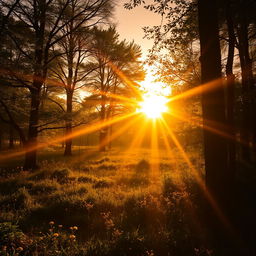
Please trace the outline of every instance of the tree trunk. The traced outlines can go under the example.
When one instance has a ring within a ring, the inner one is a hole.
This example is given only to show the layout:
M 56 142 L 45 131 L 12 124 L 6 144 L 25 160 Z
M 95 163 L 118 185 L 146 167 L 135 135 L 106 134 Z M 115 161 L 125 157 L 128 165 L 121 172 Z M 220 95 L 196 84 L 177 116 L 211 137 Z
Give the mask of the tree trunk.
M 202 96 L 203 122 L 204 127 L 208 125 L 208 121 L 210 121 L 214 124 L 225 124 L 225 103 L 224 86 L 221 77 L 221 59 L 219 39 L 216 3 L 212 0 L 198 0 L 199 33 L 201 50 L 201 55 L 200 59 L 201 63 L 201 80 L 203 85 L 214 81 L 218 84 L 214 90 L 208 91 L 203 91 Z M 228 184 L 229 178 L 227 174 L 227 141 L 221 136 L 204 129 L 204 149 L 205 159 L 206 183 L 209 190 L 216 199 L 220 199 L 224 196 L 227 189 L 226 185 Z
M 229 0 L 226 9 L 226 18 L 228 30 L 229 43 L 227 63 L 226 66 L 226 72 L 227 80 L 226 82 L 227 86 L 226 90 L 227 96 L 227 114 L 226 112 L 227 120 L 227 124 L 229 135 L 233 138 L 228 143 L 228 170 L 230 178 L 234 178 L 234 176 L 236 165 L 236 134 L 234 118 L 234 114 L 235 92 L 235 77 L 233 73 L 234 52 L 235 48 L 235 41 L 236 41 L 233 22 L 231 8 Z
M 0 130 L 0 152 L 2 150 L 3 144 L 3 134 L 1 128 Z
M 13 149 L 14 147 L 14 131 L 12 126 L 10 124 L 9 131 L 9 149 Z
M 254 122 L 252 97 L 253 83 L 252 61 L 249 55 L 248 30 L 248 24 L 246 14 L 246 3 L 242 2 L 239 6 L 240 10 L 240 14 L 238 27 L 237 31 L 238 37 L 238 44 L 240 63 L 241 67 L 242 79 L 242 114 L 241 129 L 242 149 L 242 161 L 247 164 L 251 163 L 251 155 L 250 144 L 252 143 L 253 133 L 253 124 Z
M 46 67 L 48 51 L 45 47 L 44 43 L 45 35 L 46 9 L 46 0 L 43 0 L 39 2 L 39 6 L 34 8 L 40 8 L 34 11 L 38 12 L 39 14 L 35 21 L 36 25 L 35 36 L 35 43 L 34 66 L 34 70 L 32 87 L 30 89 L 31 103 L 27 141 L 25 146 L 26 150 L 25 157 L 24 169 L 28 169 L 32 170 L 37 168 L 37 147 L 38 129 L 39 115 L 39 111 L 41 96 L 41 91 L 42 87 L 45 82 L 46 75 L 47 71 L 47 65 Z
M 106 151 L 106 146 L 107 132 L 108 128 L 107 127 L 103 127 L 100 131 L 99 138 L 99 151 L 104 152 Z M 100 116 L 101 122 L 105 122 L 106 120 L 106 97 L 107 96 L 103 95 L 101 97 L 101 105 Z
M 40 95 L 40 90 L 32 89 L 31 92 L 31 105 L 29 123 L 28 134 L 28 138 L 25 146 L 26 150 L 25 158 L 24 169 L 36 169 L 37 167 L 37 146 L 38 130 L 37 128 L 39 119 L 39 115 Z
M 72 154 L 72 138 L 70 138 L 70 137 L 72 133 L 72 105 L 73 93 L 71 92 L 67 92 L 67 107 L 66 112 L 67 116 L 66 125 L 66 136 L 68 137 L 65 141 L 65 148 L 64 155 L 67 156 L 71 156 Z

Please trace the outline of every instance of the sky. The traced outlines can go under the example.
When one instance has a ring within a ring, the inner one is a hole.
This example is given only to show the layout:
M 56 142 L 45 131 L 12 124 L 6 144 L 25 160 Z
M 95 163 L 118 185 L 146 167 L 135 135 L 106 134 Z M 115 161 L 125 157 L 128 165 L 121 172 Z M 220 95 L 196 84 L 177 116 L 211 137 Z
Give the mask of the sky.
M 142 27 L 146 26 L 159 25 L 161 22 L 161 16 L 153 13 L 145 9 L 141 6 L 135 8 L 131 10 L 128 10 L 123 7 L 124 2 L 129 2 L 129 0 L 118 0 L 118 5 L 115 13 L 114 20 L 117 26 L 117 30 L 120 35 L 120 39 L 126 39 L 129 41 L 133 40 L 142 47 L 143 58 L 145 58 L 147 54 L 148 49 L 152 48 L 153 40 L 143 39 L 144 33 Z
M 141 46 L 142 50 L 142 59 L 146 58 L 148 50 L 153 46 L 153 40 L 149 40 L 144 37 L 144 32 L 142 28 L 145 26 L 150 26 L 157 25 L 161 24 L 161 16 L 147 10 L 140 6 L 130 10 L 125 9 L 122 5 L 130 0 L 118 0 L 118 5 L 115 13 L 114 20 L 117 26 L 117 30 L 120 35 L 120 39 L 126 39 L 129 41 L 134 40 L 137 44 Z M 170 87 L 166 87 L 164 83 L 155 81 L 156 77 L 154 75 L 154 67 L 144 66 L 146 70 L 146 77 L 144 81 L 140 82 L 143 90 L 147 91 L 146 95 L 151 96 L 148 94 L 157 95 L 169 95 L 171 91 Z

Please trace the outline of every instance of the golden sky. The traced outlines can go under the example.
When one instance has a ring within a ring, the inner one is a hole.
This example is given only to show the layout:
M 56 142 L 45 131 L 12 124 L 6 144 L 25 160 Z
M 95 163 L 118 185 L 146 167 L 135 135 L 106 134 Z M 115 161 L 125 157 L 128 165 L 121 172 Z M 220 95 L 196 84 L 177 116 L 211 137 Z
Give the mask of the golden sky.
M 151 48 L 153 42 L 147 39 L 143 39 L 144 33 L 142 27 L 146 26 L 159 25 L 161 21 L 161 16 L 158 15 L 146 10 L 141 6 L 131 10 L 128 10 L 123 7 L 124 3 L 130 0 L 118 0 L 118 6 L 117 6 L 114 19 L 117 25 L 117 29 L 120 34 L 120 39 L 126 39 L 130 41 L 133 40 L 142 47 L 143 57 L 146 57 L 147 50 Z

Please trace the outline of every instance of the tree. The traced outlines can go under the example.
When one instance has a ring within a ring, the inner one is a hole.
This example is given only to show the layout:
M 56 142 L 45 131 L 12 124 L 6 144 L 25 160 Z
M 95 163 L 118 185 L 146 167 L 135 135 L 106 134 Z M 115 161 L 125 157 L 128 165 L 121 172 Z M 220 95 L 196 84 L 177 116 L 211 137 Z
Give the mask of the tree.
M 205 126 L 209 125 L 209 121 L 215 126 L 221 124 L 225 125 L 226 120 L 225 115 L 225 100 L 224 87 L 222 79 L 221 66 L 221 57 L 219 39 L 218 21 L 216 4 L 214 1 L 204 0 L 198 0 L 198 7 L 199 35 L 200 39 L 201 55 L 200 59 L 201 63 L 201 76 L 202 84 L 212 83 L 216 84 L 215 88 L 209 92 L 203 92 L 202 95 L 203 121 Z M 204 145 L 205 159 L 206 183 L 210 191 L 220 200 L 223 196 L 227 194 L 228 187 L 230 181 L 230 177 L 227 172 L 228 168 L 227 161 L 228 157 L 227 152 L 227 143 L 226 139 L 204 129 Z
M 56 60 L 56 68 L 52 69 L 53 76 L 58 79 L 65 89 L 66 99 L 66 136 L 68 137 L 72 134 L 73 120 L 73 101 L 74 93 L 82 89 L 86 84 L 86 77 L 96 68 L 89 60 L 91 44 L 90 43 L 91 37 L 89 27 L 94 26 L 108 19 L 112 11 L 112 7 L 109 0 L 109 6 L 104 6 L 104 8 L 99 9 L 93 24 L 88 24 L 85 22 L 77 29 L 75 29 L 80 22 L 80 19 L 76 19 L 72 20 L 80 11 L 79 1 L 71 0 L 71 4 L 67 9 L 65 13 L 66 19 L 71 19 L 71 22 L 65 25 L 60 32 L 63 35 L 68 34 L 58 42 L 57 51 L 62 53 Z M 64 155 L 68 156 L 72 154 L 72 139 L 68 138 L 65 142 L 65 150 Z
M 119 36 L 114 27 L 110 27 L 109 29 L 103 30 L 96 28 L 93 29 L 94 38 L 93 41 L 93 54 L 97 68 L 92 75 L 92 85 L 98 94 L 100 109 L 100 121 L 105 122 L 111 118 L 116 113 L 118 108 L 123 108 L 128 105 L 129 102 L 122 102 L 119 100 L 115 99 L 115 95 L 121 94 L 124 95 L 134 94 L 134 80 L 143 80 L 144 74 L 139 58 L 141 55 L 140 47 L 133 42 L 119 41 Z M 100 130 L 99 140 L 100 142 L 100 151 L 106 151 L 106 142 L 109 132 L 109 127 L 107 126 Z M 131 82 L 128 84 L 122 76 L 127 77 Z
M 70 0 L 66 0 L 62 2 L 56 1 L 38 0 L 34 1 L 24 0 L 23 1 L 19 1 L 12 13 L 13 17 L 22 24 L 25 29 L 29 29 L 31 34 L 32 42 L 30 46 L 31 51 L 27 50 L 24 46 L 19 44 L 17 34 L 8 28 L 7 33 L 8 35 L 22 55 L 30 61 L 33 70 L 30 79 L 24 85 L 30 91 L 30 109 L 28 131 L 26 143 L 26 151 L 24 168 L 29 169 L 36 169 L 38 128 L 42 88 L 46 81 L 49 65 L 55 57 L 52 53 L 52 48 L 61 40 L 71 33 L 67 31 L 65 34 L 61 33 L 64 27 L 71 23 L 75 20 L 79 20 L 73 28 L 74 32 L 83 24 L 87 23 L 87 26 L 92 26 L 96 20 L 102 20 L 102 15 L 97 15 L 108 7 L 110 1 L 106 0 L 84 1 L 77 1 L 78 5 L 78 9 L 76 15 L 67 19 L 66 20 L 65 13 L 71 2 Z

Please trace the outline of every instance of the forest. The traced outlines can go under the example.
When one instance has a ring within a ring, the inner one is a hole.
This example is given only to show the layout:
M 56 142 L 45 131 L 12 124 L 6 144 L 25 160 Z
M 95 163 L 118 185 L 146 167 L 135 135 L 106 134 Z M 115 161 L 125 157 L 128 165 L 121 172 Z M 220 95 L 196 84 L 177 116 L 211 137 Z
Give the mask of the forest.
M 0 0 L 0 256 L 39 256 L 44 255 L 95 256 L 256 256 L 256 46 L 256 1 L 250 0 Z M 145 53 L 145 47 L 135 34 L 138 27 L 142 31 L 144 40 L 152 43 L 151 48 Z M 138 25 L 134 27 L 132 20 L 136 11 L 139 17 Z M 150 17 L 157 17 L 157 25 L 151 25 Z M 128 19 L 116 14 L 126 12 Z M 126 29 L 120 29 L 120 22 L 125 23 Z

